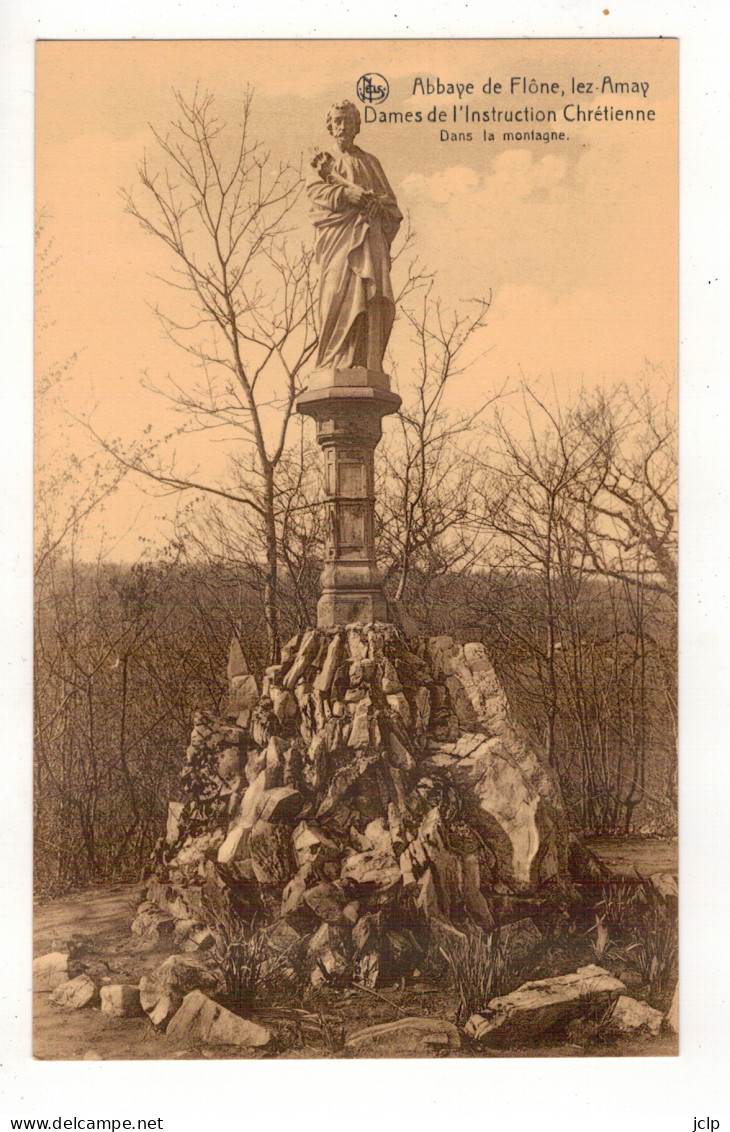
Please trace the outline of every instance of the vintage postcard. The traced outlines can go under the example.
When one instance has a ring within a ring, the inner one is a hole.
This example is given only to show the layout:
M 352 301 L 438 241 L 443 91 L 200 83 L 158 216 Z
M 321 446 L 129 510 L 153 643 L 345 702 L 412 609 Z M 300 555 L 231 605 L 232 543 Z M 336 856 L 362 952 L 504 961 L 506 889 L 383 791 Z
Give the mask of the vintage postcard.
M 40 1060 L 661 1057 L 678 1054 L 677 665 L 678 42 L 674 39 L 51 41 L 37 43 L 34 922 L 34 1055 Z

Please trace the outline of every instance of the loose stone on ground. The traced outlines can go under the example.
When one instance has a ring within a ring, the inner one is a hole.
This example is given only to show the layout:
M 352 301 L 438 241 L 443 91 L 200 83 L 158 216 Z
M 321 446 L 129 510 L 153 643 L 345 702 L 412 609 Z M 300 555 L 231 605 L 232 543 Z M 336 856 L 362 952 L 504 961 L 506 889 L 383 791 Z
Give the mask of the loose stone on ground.
M 272 1036 L 268 1029 L 238 1016 L 213 1001 L 200 991 L 196 990 L 186 995 L 167 1028 L 166 1035 L 180 1041 L 185 1040 L 193 1044 L 227 1045 L 256 1048 L 268 1046 Z

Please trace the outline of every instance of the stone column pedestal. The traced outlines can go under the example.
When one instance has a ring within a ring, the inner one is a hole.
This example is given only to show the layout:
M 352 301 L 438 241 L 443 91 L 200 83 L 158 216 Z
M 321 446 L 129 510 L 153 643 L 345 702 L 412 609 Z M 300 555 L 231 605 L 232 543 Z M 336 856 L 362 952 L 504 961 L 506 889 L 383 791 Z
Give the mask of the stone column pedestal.
M 383 373 L 359 367 L 340 370 L 317 370 L 311 375 L 309 386 L 297 399 L 297 411 L 315 418 L 317 429 L 317 440 L 324 452 L 326 527 L 325 565 L 321 575 L 322 595 L 318 604 L 318 626 L 324 627 L 355 622 L 387 621 L 387 606 L 375 557 L 374 534 L 374 451 L 382 436 L 382 417 L 398 411 L 402 399 L 390 390 L 389 378 Z

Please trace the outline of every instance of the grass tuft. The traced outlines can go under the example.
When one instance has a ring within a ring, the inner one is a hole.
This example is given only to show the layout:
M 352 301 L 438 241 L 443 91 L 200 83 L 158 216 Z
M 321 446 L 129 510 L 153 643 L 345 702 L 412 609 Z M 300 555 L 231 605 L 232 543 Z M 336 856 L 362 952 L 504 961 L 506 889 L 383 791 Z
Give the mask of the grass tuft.
M 269 946 L 265 929 L 256 926 L 255 922 L 246 921 L 236 916 L 234 912 L 221 906 L 211 904 L 206 907 L 206 922 L 214 938 L 213 953 L 222 973 L 225 982 L 227 998 L 232 1010 L 245 1015 L 260 1002 L 265 992 L 280 981 L 290 966 L 289 951 L 276 952 Z
M 652 997 L 661 998 L 667 991 L 676 973 L 678 957 L 678 931 L 676 922 L 661 906 L 654 906 L 644 919 L 641 937 L 627 949 L 648 987 Z
M 459 1006 L 457 1014 L 457 1024 L 466 1022 L 470 1015 L 485 1008 L 490 999 L 506 992 L 508 972 L 506 949 L 496 933 L 488 934 L 475 925 L 466 929 L 463 940 L 456 938 L 444 943 L 440 948 L 441 953 L 448 963 L 459 998 Z

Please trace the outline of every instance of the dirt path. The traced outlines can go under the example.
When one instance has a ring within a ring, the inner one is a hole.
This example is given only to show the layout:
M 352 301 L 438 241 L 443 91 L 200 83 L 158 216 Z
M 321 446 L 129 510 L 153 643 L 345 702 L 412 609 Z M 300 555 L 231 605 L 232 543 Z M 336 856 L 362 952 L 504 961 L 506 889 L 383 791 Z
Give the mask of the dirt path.
M 676 839 L 670 840 L 639 838 L 595 838 L 584 841 L 585 846 L 606 864 L 615 868 L 623 868 L 629 876 L 636 870 L 643 878 L 658 873 L 678 874 L 678 843 Z
M 129 926 L 134 909 L 141 898 L 139 884 L 118 884 L 76 893 L 62 898 L 37 904 L 34 910 L 34 955 L 42 954 L 51 949 L 54 938 L 66 938 L 75 933 L 94 936 L 100 940 L 108 938 L 120 940 L 129 934 Z
M 344 1054 L 327 1047 L 326 1043 L 304 1044 L 272 1054 L 250 1053 L 239 1050 L 192 1050 L 184 1048 L 154 1030 L 147 1019 L 113 1019 L 96 1008 L 72 1011 L 51 1004 L 48 993 L 33 994 L 34 1020 L 33 1056 L 43 1060 L 138 1060 L 220 1058 L 244 1059 L 276 1056 L 287 1059 L 340 1057 Z M 145 949 L 128 929 L 140 895 L 139 886 L 119 884 L 87 891 L 37 905 L 34 915 L 34 955 L 42 955 L 73 935 L 85 937 L 86 955 L 93 964 L 97 980 L 137 983 L 142 973 L 157 966 L 170 952 L 169 946 L 154 950 Z M 322 1008 L 341 1015 L 347 1032 L 394 1019 L 402 1014 L 432 1013 L 445 1018 L 452 1017 L 457 1003 L 452 993 L 441 989 L 430 992 L 408 987 L 405 991 L 390 990 L 385 997 L 392 996 L 393 1006 L 364 996 L 331 992 L 332 1000 Z M 677 1038 L 669 1034 L 654 1039 L 642 1036 L 584 1048 L 564 1042 L 505 1051 L 471 1050 L 465 1048 L 451 1056 L 466 1057 L 498 1057 L 675 1056 L 678 1052 Z M 398 1054 L 391 1051 L 382 1056 L 414 1056 L 405 1052 Z
M 91 938 L 93 945 L 92 957 L 102 970 L 106 967 L 111 981 L 138 981 L 141 972 L 157 965 L 167 953 L 137 951 L 129 929 L 134 909 L 140 898 L 139 885 L 119 884 L 82 892 L 37 905 L 34 911 L 34 957 L 49 952 L 59 940 L 66 940 L 75 935 Z M 172 1056 L 195 1056 L 184 1051 L 181 1055 L 163 1034 L 157 1034 L 146 1019 L 113 1019 L 97 1009 L 70 1011 L 51 1004 L 49 994 L 33 994 L 34 1022 L 33 1055 L 42 1060 L 80 1060 L 91 1051 L 100 1059 L 116 1060 L 168 1058 Z

